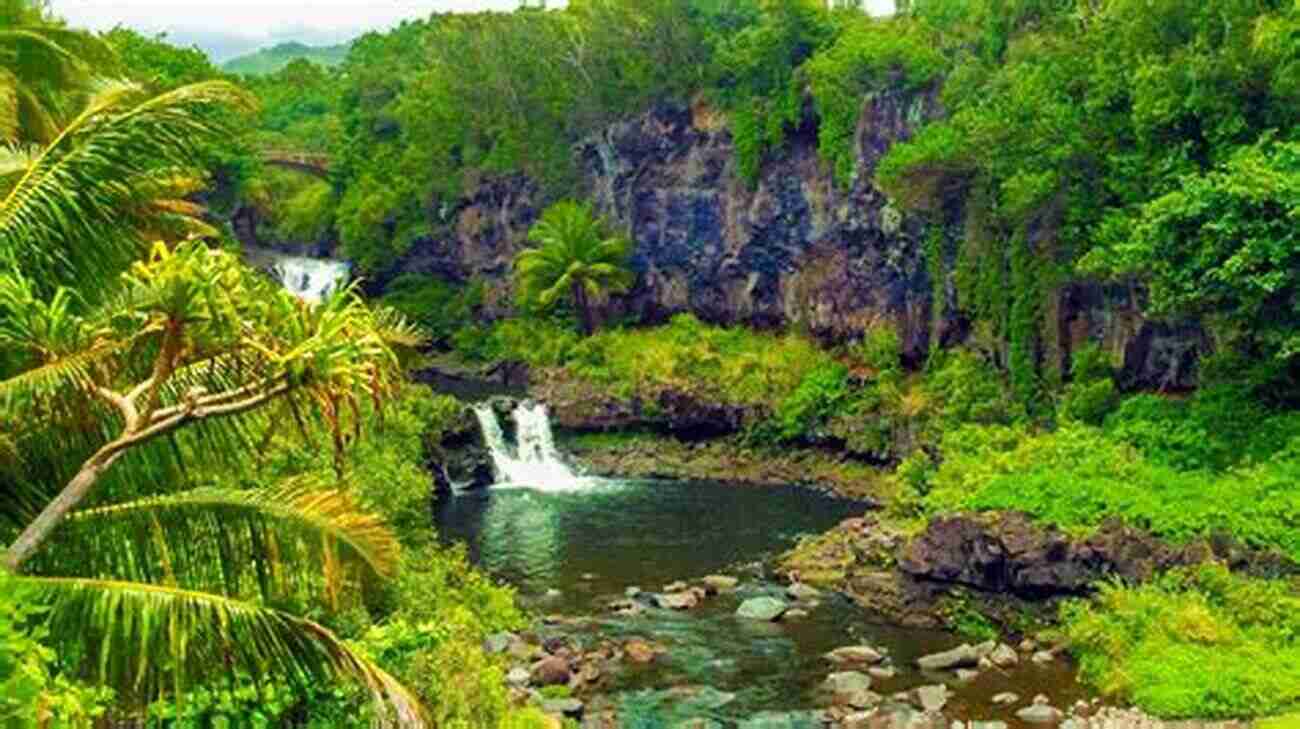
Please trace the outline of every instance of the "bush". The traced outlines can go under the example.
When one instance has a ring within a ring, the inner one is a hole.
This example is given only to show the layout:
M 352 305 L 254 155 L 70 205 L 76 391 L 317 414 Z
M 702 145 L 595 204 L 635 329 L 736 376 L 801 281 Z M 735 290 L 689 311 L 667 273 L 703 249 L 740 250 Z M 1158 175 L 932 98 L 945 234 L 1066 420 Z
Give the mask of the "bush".
M 997 370 L 984 362 L 975 355 L 964 351 L 953 351 L 942 355 L 925 378 L 925 390 L 939 403 L 940 419 L 945 429 L 964 424 L 1004 424 L 1011 421 L 1015 410 L 1009 393 L 1003 384 L 1003 377 Z
M 1148 459 L 1132 447 L 1108 437 L 1102 430 L 1078 424 L 1064 424 L 1057 432 L 1037 434 L 1014 428 L 969 426 L 949 432 L 942 442 L 945 461 L 933 478 L 933 488 L 925 501 L 928 512 L 1018 510 L 1070 530 L 1087 532 L 1112 517 L 1177 542 L 1224 531 L 1254 548 L 1276 548 L 1293 559 L 1300 559 L 1300 533 L 1294 529 L 1294 515 L 1300 512 L 1300 491 L 1293 486 L 1300 477 L 1300 439 L 1265 465 L 1225 472 L 1181 471 Z
M 465 322 L 471 320 L 483 299 L 483 284 L 477 281 L 464 285 L 458 285 L 433 276 L 405 272 L 388 284 L 380 302 L 399 311 L 425 331 L 435 344 L 449 343 L 456 332 L 465 326 Z
M 1107 415 L 1114 411 L 1120 399 L 1113 381 L 1108 379 L 1089 382 L 1073 382 L 1066 386 L 1062 394 L 1059 410 L 1060 416 L 1065 420 L 1094 425 L 1101 425 Z
M 778 439 L 792 441 L 813 439 L 830 418 L 841 408 L 849 393 L 846 367 L 838 363 L 827 362 L 806 374 L 796 389 L 781 401 L 774 415 Z
M 1277 713 L 1300 706 L 1300 595 L 1288 583 L 1235 576 L 1217 564 L 1173 572 L 1154 582 L 1137 588 L 1110 583 L 1093 600 L 1068 604 L 1062 611 L 1063 628 L 1080 663 L 1081 678 L 1111 697 L 1131 701 L 1147 711 L 1164 718 L 1239 718 Z

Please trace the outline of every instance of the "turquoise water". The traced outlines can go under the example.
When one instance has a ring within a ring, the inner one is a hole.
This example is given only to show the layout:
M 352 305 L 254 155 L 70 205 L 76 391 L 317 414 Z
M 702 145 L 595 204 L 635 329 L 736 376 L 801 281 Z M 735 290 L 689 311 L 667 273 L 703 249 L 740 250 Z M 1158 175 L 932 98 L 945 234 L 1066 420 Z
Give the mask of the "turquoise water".
M 541 638 L 564 637 L 591 646 L 603 640 L 641 638 L 664 644 L 669 652 L 649 666 L 623 665 L 602 687 L 603 696 L 588 701 L 589 706 L 618 708 L 622 727 L 668 727 L 687 718 L 706 717 L 739 726 L 759 715 L 761 726 L 800 726 L 808 717 L 786 714 L 825 706 L 817 687 L 831 670 L 823 655 L 836 647 L 866 643 L 883 649 L 900 670 L 896 678 L 876 682 L 872 690 L 884 695 L 938 680 L 910 668 L 916 656 L 954 646 L 961 640 L 943 632 L 888 627 L 845 598 L 827 593 L 806 618 L 769 624 L 740 620 L 733 613 L 742 599 L 760 595 L 780 596 L 784 589 L 767 578 L 765 562 L 794 544 L 800 535 L 823 532 L 846 518 L 862 515 L 865 506 L 799 488 L 757 488 L 698 482 L 595 480 L 572 492 L 541 492 L 516 487 L 448 497 L 435 511 L 435 522 L 444 540 L 466 542 L 474 562 L 517 587 L 524 602 L 540 613 L 584 617 L 579 623 L 541 628 Z M 967 719 L 1011 718 L 987 703 L 991 695 L 1008 689 L 1029 697 L 1042 690 L 1065 703 L 1081 696 L 1067 667 L 1026 667 L 1011 674 L 989 672 L 967 685 L 954 685 L 953 711 Z M 613 616 L 605 607 L 632 585 L 654 593 L 675 580 L 690 581 L 717 572 L 741 578 L 737 593 L 709 598 L 700 608 L 682 612 L 652 609 L 633 617 Z

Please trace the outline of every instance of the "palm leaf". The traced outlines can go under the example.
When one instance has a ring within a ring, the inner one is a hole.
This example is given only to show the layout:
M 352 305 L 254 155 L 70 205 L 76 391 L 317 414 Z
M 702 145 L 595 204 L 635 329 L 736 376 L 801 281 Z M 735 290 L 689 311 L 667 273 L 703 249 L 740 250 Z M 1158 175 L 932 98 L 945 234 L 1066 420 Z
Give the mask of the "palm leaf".
M 144 703 L 169 692 L 181 699 L 194 683 L 240 670 L 258 677 L 280 677 L 302 686 L 324 680 L 349 679 L 368 687 L 387 722 L 406 727 L 424 727 L 424 718 L 418 700 L 394 678 L 317 623 L 282 612 L 215 595 L 168 587 L 108 580 L 23 576 L 14 578 L 13 586 L 28 594 L 33 602 L 48 606 L 48 640 L 67 664 L 80 665 L 85 674 L 118 690 L 123 699 Z
M 168 583 L 235 596 L 256 592 L 265 600 L 289 594 L 292 586 L 302 593 L 319 581 L 321 563 L 338 563 L 360 566 L 382 579 L 394 575 L 401 550 L 395 537 L 379 517 L 360 511 L 348 494 L 296 479 L 271 489 L 245 490 L 202 488 L 76 512 L 60 527 L 59 536 L 28 563 L 33 573 L 59 576 L 78 575 Z M 337 592 L 337 583 L 326 587 Z
M 103 83 L 84 110 L 42 152 L 0 202 L 0 257 L 42 282 L 105 282 L 122 269 L 143 250 L 132 218 L 122 212 L 146 209 L 156 189 L 153 185 L 133 186 L 130 181 L 148 178 L 158 170 L 193 167 L 204 144 L 225 132 L 216 115 L 198 113 L 203 108 L 218 105 L 251 108 L 249 96 L 231 84 L 217 81 L 191 85 L 141 102 L 138 88 L 126 83 Z M 84 241 L 96 241 L 94 248 L 88 251 Z

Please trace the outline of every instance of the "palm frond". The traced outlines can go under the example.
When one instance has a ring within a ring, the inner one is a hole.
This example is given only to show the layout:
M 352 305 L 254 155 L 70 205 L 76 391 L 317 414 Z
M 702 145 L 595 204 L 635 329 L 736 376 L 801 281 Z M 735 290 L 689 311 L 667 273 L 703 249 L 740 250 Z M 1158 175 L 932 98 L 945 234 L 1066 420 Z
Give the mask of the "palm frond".
M 82 111 L 42 152 L 0 202 L 0 257 L 42 281 L 87 283 L 107 281 L 143 251 L 129 217 L 124 221 L 121 211 L 143 209 L 151 200 L 152 186 L 137 188 L 128 183 L 149 176 L 158 170 L 192 167 L 203 144 L 224 132 L 216 115 L 197 113 L 204 108 L 218 105 L 252 108 L 248 95 L 229 83 L 216 81 L 187 86 L 141 102 L 138 87 L 120 82 L 102 84 Z M 93 250 L 86 249 L 84 241 L 97 241 Z
M 38 157 L 40 152 L 39 148 L 29 145 L 15 145 L 0 146 L 0 190 L 4 189 L 3 178 L 26 172 Z M 3 129 L 0 129 L 0 135 L 4 135 Z M 0 124 L 3 124 L 3 119 L 0 119 Z
M 48 606 L 49 639 L 64 660 L 77 665 L 96 680 L 117 689 L 120 696 L 144 703 L 169 692 L 181 700 L 189 687 L 200 681 L 242 670 L 259 677 L 280 677 L 302 686 L 323 680 L 348 679 L 368 687 L 388 723 L 406 727 L 422 727 L 426 724 L 418 700 L 393 677 L 317 623 L 270 609 L 207 593 L 139 583 L 91 579 L 20 576 L 11 582 L 35 603 Z
M 379 517 L 362 511 L 347 494 L 298 479 L 268 489 L 242 490 L 203 488 L 75 512 L 61 525 L 58 537 L 28 563 L 37 574 L 60 576 L 78 575 L 171 584 L 234 596 L 257 593 L 265 601 L 292 594 L 305 594 L 322 579 L 319 565 L 329 562 L 360 567 L 381 578 L 392 577 L 401 553 L 396 538 Z M 326 586 L 336 592 L 339 584 Z

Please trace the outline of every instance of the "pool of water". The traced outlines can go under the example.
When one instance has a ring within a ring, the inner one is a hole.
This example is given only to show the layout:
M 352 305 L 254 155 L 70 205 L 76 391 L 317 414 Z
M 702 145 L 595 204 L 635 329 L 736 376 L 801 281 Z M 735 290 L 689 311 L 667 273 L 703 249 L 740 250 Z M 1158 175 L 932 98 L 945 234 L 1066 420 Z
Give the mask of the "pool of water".
M 436 510 L 435 522 L 443 539 L 467 543 L 471 560 L 517 587 L 524 602 L 542 613 L 592 617 L 587 622 L 547 629 L 591 645 L 604 639 L 645 638 L 667 646 L 668 654 L 649 666 L 626 665 L 611 679 L 606 700 L 620 708 L 624 726 L 669 726 L 685 718 L 704 716 L 730 724 L 762 712 L 808 710 L 826 705 L 817 688 L 831 670 L 823 654 L 844 645 L 869 644 L 884 649 L 899 671 L 895 678 L 876 682 L 872 690 L 884 695 L 929 683 L 946 682 L 956 692 L 948 713 L 960 718 L 1014 721 L 1010 711 L 988 703 L 995 693 L 1011 690 L 1027 698 L 1044 691 L 1059 707 L 1083 696 L 1067 666 L 1023 666 L 1009 674 L 992 670 L 963 685 L 946 676 L 925 675 L 910 667 L 918 656 L 957 645 L 961 640 L 944 632 L 891 627 L 844 598 L 827 593 L 805 619 L 759 624 L 734 617 L 742 599 L 784 591 L 765 577 L 765 561 L 793 545 L 800 535 L 822 532 L 846 518 L 863 514 L 864 505 L 797 488 L 754 488 L 703 482 L 588 480 L 575 490 L 554 492 L 502 487 L 447 498 Z M 603 608 L 632 585 L 654 593 L 673 581 L 696 579 L 717 572 L 741 578 L 737 592 L 712 598 L 695 610 L 680 612 L 652 609 L 633 617 L 615 617 Z M 681 687 L 708 687 L 708 691 L 681 691 Z

